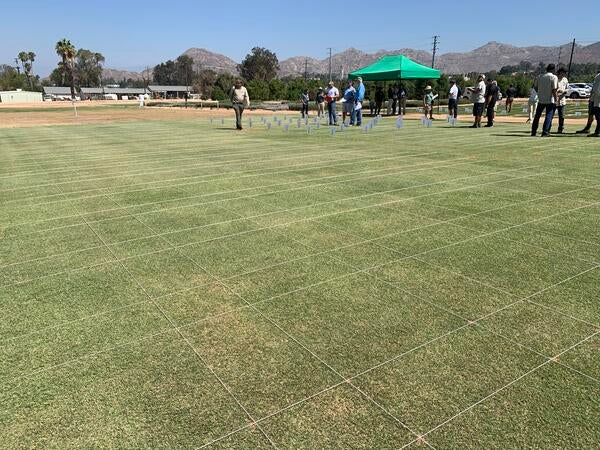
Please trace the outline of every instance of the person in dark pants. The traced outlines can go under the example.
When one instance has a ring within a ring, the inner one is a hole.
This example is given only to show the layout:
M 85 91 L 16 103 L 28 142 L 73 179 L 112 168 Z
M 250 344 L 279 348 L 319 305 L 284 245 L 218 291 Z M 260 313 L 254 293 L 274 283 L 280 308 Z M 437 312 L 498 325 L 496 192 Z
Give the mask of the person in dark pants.
M 309 105 L 310 100 L 309 96 L 308 89 L 305 89 L 301 95 L 301 110 L 302 118 L 308 117 Z
M 589 135 L 589 137 L 600 137 L 600 73 L 595 77 L 594 81 L 591 94 L 590 101 L 592 104 L 592 111 L 594 116 L 596 120 L 596 125 L 595 132 Z
M 457 120 L 458 114 L 458 104 L 460 91 L 455 80 L 451 80 L 451 87 L 449 91 L 449 95 L 448 106 L 449 116 Z
M 394 115 L 396 114 L 396 110 L 398 95 L 398 89 L 396 85 L 395 85 L 388 87 L 388 99 L 387 114 L 390 115 Z
M 406 115 L 406 106 L 408 94 L 403 84 L 400 84 L 399 88 L 398 89 L 398 115 Z M 431 114 L 433 110 L 434 109 L 432 109 Z
M 330 81 L 327 90 L 325 100 L 326 98 L 328 113 L 329 125 L 337 125 L 337 120 L 336 103 L 339 97 L 339 91 L 334 85 L 333 81 Z
M 541 115 L 545 110 L 545 119 L 543 125 L 542 137 L 549 137 L 558 99 L 558 77 L 553 74 L 555 68 L 555 64 L 549 64 L 546 69 L 546 73 L 539 76 L 535 83 L 535 87 L 538 94 L 539 101 L 535 116 L 532 125 L 531 135 L 536 137 Z
M 246 88 L 242 85 L 242 81 L 238 78 L 235 83 L 230 92 L 230 98 L 234 110 L 236 115 L 236 127 L 238 130 L 242 130 L 242 117 L 245 107 L 248 107 L 250 104 L 250 99 Z
M 557 73 L 558 77 L 558 91 L 557 89 L 558 101 L 557 105 L 558 121 L 559 123 L 557 133 L 562 134 L 564 130 L 565 120 L 565 109 L 567 102 L 567 91 L 569 87 L 569 82 L 566 76 L 567 72 L 565 68 L 560 68 Z
M 470 128 L 480 128 L 485 105 L 486 91 L 485 75 L 480 74 L 477 81 L 477 85 L 473 88 L 472 92 L 473 108 L 474 123 Z
M 499 89 L 496 80 L 489 80 L 487 89 L 486 90 L 486 103 L 487 107 L 486 110 L 487 124 L 484 126 L 490 128 L 494 126 L 495 112 L 496 104 L 498 99 L 499 93 Z
M 384 92 L 382 87 L 378 86 L 376 89 L 375 96 L 375 102 L 376 106 L 375 115 L 377 115 L 381 114 L 381 109 L 383 105 L 384 99 Z

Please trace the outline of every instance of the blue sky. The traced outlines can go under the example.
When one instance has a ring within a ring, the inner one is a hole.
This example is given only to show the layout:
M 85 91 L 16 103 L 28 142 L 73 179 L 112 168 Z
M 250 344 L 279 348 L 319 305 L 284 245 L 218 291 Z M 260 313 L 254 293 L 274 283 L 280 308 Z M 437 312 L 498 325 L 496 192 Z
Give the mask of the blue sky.
M 275 51 L 280 59 L 299 55 L 325 58 L 328 46 L 338 51 L 353 47 L 366 51 L 407 47 L 430 49 L 433 34 L 441 35 L 440 53 L 470 50 L 493 40 L 516 45 L 556 45 L 576 38 L 583 43 L 600 42 L 600 2 L 590 0 L 573 9 L 563 0 L 530 1 L 500 0 L 493 2 L 453 2 L 433 0 L 425 2 L 380 1 L 376 2 L 357 2 L 330 0 L 326 2 L 273 0 L 237 1 L 180 1 L 160 2 L 129 0 L 80 1 L 56 0 L 52 2 L 31 0 L 2 5 L 0 32 L 0 63 L 11 63 L 19 50 L 33 50 L 38 56 L 33 70 L 45 77 L 58 61 L 53 49 L 55 42 L 66 36 L 77 46 L 101 52 L 106 58 L 106 67 L 139 70 L 176 57 L 190 47 L 203 47 L 229 56 L 239 61 L 254 46 L 263 46 Z

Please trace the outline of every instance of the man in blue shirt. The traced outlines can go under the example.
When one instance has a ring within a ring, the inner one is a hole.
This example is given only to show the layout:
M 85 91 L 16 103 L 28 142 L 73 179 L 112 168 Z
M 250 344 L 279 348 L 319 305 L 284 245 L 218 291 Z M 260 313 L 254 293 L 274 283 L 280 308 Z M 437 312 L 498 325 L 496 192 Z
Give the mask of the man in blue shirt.
M 351 121 L 351 125 L 361 126 L 362 122 L 362 104 L 364 100 L 365 96 L 365 87 L 361 77 L 357 78 L 358 85 L 356 89 L 355 100 L 355 106 L 352 113 Z

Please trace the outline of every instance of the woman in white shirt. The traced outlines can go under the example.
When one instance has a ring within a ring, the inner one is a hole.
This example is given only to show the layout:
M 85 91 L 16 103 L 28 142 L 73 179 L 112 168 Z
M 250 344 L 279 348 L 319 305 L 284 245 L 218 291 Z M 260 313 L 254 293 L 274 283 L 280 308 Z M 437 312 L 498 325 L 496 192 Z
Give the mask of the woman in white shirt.
M 529 117 L 526 123 L 530 123 L 533 119 L 537 108 L 538 102 L 538 95 L 536 90 L 533 86 L 530 90 L 530 95 L 528 101 L 528 109 Z

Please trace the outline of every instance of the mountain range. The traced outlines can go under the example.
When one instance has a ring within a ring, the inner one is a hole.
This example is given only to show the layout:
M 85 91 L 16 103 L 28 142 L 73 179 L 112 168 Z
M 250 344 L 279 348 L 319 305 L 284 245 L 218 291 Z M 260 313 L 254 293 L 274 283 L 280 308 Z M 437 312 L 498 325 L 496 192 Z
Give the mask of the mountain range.
M 558 46 L 535 46 L 521 47 L 495 42 L 490 42 L 469 52 L 444 53 L 437 56 L 435 66 L 445 73 L 456 74 L 474 72 L 486 72 L 499 69 L 508 65 L 517 65 L 522 61 L 528 61 L 535 65 L 541 62 L 546 63 L 555 62 L 568 63 L 571 47 L 571 43 Z M 432 54 L 426 51 L 407 48 L 395 50 L 382 50 L 372 53 L 368 53 L 352 48 L 332 55 L 332 70 L 336 77 L 345 77 L 347 73 L 372 63 L 382 56 L 389 54 L 403 54 L 416 61 L 425 65 L 431 65 Z M 312 57 L 298 56 L 280 60 L 280 77 L 303 75 L 305 71 L 309 74 L 324 74 L 329 72 L 329 58 L 317 59 Z M 229 57 L 200 48 L 191 48 L 182 54 L 192 57 L 197 68 L 214 70 L 220 72 L 236 74 L 238 63 Z M 585 46 L 577 45 L 574 54 L 574 63 L 600 63 L 600 42 Z M 104 68 L 104 77 L 117 80 L 130 78 L 136 80 L 144 79 L 142 73 Z

